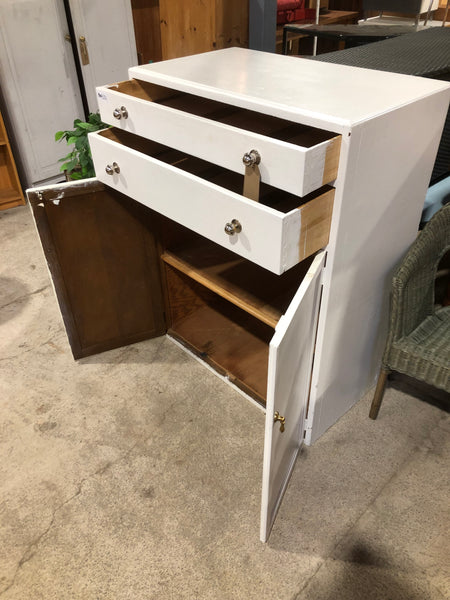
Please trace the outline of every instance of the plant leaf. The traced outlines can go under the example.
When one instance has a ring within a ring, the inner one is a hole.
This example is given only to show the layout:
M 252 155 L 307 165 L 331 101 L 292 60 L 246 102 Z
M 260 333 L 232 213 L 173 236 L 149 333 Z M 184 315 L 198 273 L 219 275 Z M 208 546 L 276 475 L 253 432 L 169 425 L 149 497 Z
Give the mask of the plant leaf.
M 96 131 L 98 129 L 97 126 L 94 125 L 90 123 L 79 123 L 78 126 L 90 132 L 92 131 Z
M 74 169 L 78 166 L 78 159 L 76 158 L 66 163 L 66 168 L 68 171 L 72 171 Z

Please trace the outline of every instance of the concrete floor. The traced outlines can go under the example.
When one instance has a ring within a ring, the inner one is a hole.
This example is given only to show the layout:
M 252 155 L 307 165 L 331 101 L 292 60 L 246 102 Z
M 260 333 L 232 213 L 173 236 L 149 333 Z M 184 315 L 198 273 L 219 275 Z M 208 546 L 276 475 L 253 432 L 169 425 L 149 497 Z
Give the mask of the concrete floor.
M 367 419 L 370 397 L 366 397 L 299 458 L 268 545 L 258 541 L 263 429 L 262 413 L 165 337 L 77 361 L 72 359 L 36 233 L 27 207 L 0 212 L 0 600 L 164 600 L 169 599 L 372 600 L 442 600 L 450 597 L 449 546 L 449 490 L 450 420 L 447 412 L 390 387 L 377 422 Z

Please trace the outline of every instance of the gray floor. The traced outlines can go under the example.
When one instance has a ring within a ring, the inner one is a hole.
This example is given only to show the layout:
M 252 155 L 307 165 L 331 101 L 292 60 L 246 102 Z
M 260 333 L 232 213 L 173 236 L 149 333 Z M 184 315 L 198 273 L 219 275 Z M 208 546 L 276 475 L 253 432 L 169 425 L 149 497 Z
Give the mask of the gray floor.
M 263 414 L 165 337 L 73 362 L 28 207 L 0 212 L 0 600 L 249 599 L 294 600 L 385 599 L 420 600 L 449 598 L 449 489 L 450 419 L 446 412 L 390 387 L 377 422 L 367 419 L 370 397 L 362 400 L 314 445 L 302 452 L 267 546 L 258 541 Z

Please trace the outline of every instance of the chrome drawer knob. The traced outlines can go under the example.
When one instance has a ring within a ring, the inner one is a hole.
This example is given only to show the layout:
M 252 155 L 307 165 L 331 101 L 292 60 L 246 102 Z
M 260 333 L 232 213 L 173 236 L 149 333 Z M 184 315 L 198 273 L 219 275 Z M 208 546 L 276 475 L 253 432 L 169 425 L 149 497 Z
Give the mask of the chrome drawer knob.
M 128 118 L 128 112 L 126 108 L 127 107 L 122 106 L 122 107 L 114 109 L 113 114 L 114 118 L 120 120 L 121 118 L 126 119 Z
M 250 166 L 259 165 L 261 160 L 261 156 L 258 151 L 253 149 L 249 152 L 245 153 L 242 160 L 245 166 Z
M 120 169 L 119 165 L 115 162 L 113 162 L 112 165 L 107 165 L 105 168 L 105 170 L 107 174 L 112 176 L 115 173 L 120 173 Z
M 239 221 L 235 219 L 234 219 L 230 222 L 226 223 L 224 230 L 227 234 L 231 236 L 241 232 L 242 231 L 242 227 Z

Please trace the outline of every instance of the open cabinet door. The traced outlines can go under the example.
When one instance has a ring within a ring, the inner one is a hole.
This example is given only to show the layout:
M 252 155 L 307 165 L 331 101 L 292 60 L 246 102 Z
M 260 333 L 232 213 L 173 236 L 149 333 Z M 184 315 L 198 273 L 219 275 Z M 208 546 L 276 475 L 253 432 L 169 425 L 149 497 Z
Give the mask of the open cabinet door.
M 321 277 L 325 259 L 325 252 L 321 252 L 315 258 L 286 312 L 279 321 L 275 330 L 275 334 L 270 343 L 264 453 L 260 535 L 261 541 L 266 542 L 268 538 L 297 456 L 303 441 L 305 416 L 309 393 L 315 341 L 321 293 Z M 274 419 L 277 414 L 284 418 L 283 423 Z
M 52 279 L 74 358 L 79 358 L 160 335 L 166 332 L 157 248 L 154 236 L 156 215 L 129 198 L 105 186 L 96 179 L 88 179 L 77 182 L 30 189 L 27 193 Z

